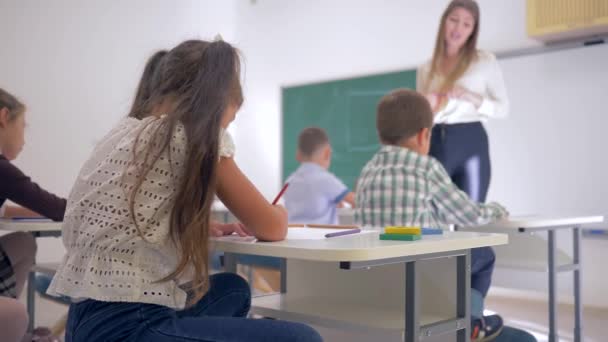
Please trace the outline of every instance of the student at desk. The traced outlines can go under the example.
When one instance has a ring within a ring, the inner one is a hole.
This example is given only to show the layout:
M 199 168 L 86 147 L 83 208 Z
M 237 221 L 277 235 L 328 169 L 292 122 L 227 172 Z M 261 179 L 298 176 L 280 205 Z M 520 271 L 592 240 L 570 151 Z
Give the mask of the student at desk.
M 0 208 L 6 200 L 10 200 L 24 207 L 6 207 L 2 216 L 6 217 L 42 215 L 57 221 L 62 221 L 67 201 L 42 189 L 9 161 L 16 159 L 24 145 L 25 113 L 25 106 L 12 95 L 0 88 Z M 0 329 L 2 341 L 23 341 L 28 323 L 28 318 L 25 306 L 17 300 L 23 290 L 29 272 L 35 260 L 36 250 L 36 244 L 34 238 L 31 234 L 18 232 L 0 236 Z M 39 341 L 44 341 L 43 336 L 48 339 L 49 330 L 40 328 L 33 331 Z
M 503 207 L 495 203 L 485 204 L 473 201 L 453 183 L 443 166 L 433 157 L 428 156 L 433 118 L 431 107 L 425 97 L 415 91 L 400 89 L 392 92 L 382 98 L 377 108 L 377 129 L 382 147 L 364 167 L 357 185 L 356 206 L 356 220 L 363 225 L 379 227 L 389 226 L 415 226 L 436 228 L 454 224 L 469 226 L 507 217 L 508 213 Z M 500 334 L 503 326 L 501 318 L 497 315 L 483 317 L 483 296 L 480 290 L 489 287 L 493 265 L 472 262 L 472 311 L 473 333 L 481 331 L 481 338 L 492 338 Z M 497 324 L 486 324 L 491 321 Z
M 344 202 L 354 206 L 354 194 L 347 186 L 328 170 L 330 166 L 332 153 L 329 138 L 323 129 L 316 127 L 309 127 L 302 130 L 298 138 L 298 148 L 296 158 L 302 165 L 287 179 L 288 187 L 284 196 L 290 223 L 338 224 L 337 208 Z
M 63 228 L 63 239 L 67 252 L 49 288 L 49 294 L 68 296 L 78 301 L 70 306 L 66 332 L 68 341 L 206 341 L 210 340 L 285 341 L 321 341 L 319 334 L 305 325 L 290 322 L 246 319 L 252 299 L 248 284 L 235 274 L 210 274 L 208 265 L 209 237 L 234 231 L 217 231 L 210 221 L 212 199 L 217 195 L 256 238 L 269 241 L 281 240 L 286 236 L 287 214 L 284 208 L 270 204 L 239 169 L 228 150 L 221 131 L 233 121 L 243 101 L 240 79 L 240 59 L 237 50 L 226 42 L 191 40 L 179 44 L 165 55 L 158 71 L 159 80 L 147 102 L 143 106 L 141 119 L 130 117 L 122 119 L 99 143 L 81 170 L 71 193 Z

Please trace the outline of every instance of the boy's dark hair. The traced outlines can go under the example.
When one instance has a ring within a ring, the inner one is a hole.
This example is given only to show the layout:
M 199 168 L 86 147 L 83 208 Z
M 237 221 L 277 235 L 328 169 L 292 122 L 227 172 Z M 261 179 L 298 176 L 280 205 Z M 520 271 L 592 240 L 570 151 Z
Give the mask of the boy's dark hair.
M 13 120 L 14 119 L 25 111 L 25 105 L 18 100 L 15 96 L 4 90 L 0 87 L 0 109 L 7 108 L 8 112 L 9 120 Z
M 377 118 L 376 122 L 378 134 L 380 139 L 383 144 L 396 145 L 414 136 L 424 128 L 431 128 L 433 124 L 433 114 L 429 103 L 425 97 L 416 91 L 405 89 L 397 89 L 384 96 L 380 101 L 377 107 Z
M 314 155 L 319 149 L 329 143 L 329 139 L 325 131 L 318 127 L 307 127 L 300 132 L 298 139 L 298 151 L 305 157 L 310 157 Z

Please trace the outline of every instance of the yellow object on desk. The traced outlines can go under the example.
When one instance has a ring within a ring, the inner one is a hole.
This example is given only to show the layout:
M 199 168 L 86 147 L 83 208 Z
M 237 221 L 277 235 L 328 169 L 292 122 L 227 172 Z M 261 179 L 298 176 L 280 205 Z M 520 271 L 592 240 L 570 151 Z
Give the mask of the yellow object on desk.
M 409 227 L 391 226 L 387 226 L 385 229 L 385 233 L 388 234 L 398 234 L 417 235 L 421 235 L 421 227 Z

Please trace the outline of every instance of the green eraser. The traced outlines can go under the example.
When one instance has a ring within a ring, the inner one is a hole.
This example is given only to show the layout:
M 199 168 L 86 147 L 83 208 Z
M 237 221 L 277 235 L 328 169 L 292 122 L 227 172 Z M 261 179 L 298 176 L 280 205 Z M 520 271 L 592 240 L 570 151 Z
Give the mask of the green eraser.
M 421 235 L 401 234 L 386 234 L 382 233 L 384 234 L 380 234 L 380 240 L 390 240 L 409 241 L 421 240 Z

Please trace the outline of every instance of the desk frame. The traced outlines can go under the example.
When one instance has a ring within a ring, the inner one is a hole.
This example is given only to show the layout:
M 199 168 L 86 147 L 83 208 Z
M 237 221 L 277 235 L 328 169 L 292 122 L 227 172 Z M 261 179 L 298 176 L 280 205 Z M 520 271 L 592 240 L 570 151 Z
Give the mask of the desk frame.
M 504 228 L 500 228 L 500 221 L 491 225 L 495 228 L 477 227 L 455 227 L 455 230 L 466 231 L 504 233 L 514 234 L 543 232 L 547 232 L 548 259 L 547 262 L 548 284 L 548 321 L 549 327 L 548 342 L 559 342 L 557 323 L 557 274 L 565 272 L 573 272 L 574 319 L 574 342 L 583 342 L 582 289 L 581 283 L 582 278 L 581 244 L 582 226 L 591 222 L 584 221 L 603 221 L 603 217 L 592 217 L 585 218 L 578 223 L 570 222 L 547 224 L 546 226 L 535 224 L 528 225 L 522 224 L 516 227 Z M 573 261 L 571 264 L 557 265 L 556 258 L 556 234 L 558 230 L 572 230 L 573 244 Z
M 548 240 L 548 297 L 549 333 L 548 338 L 549 342 L 558 342 L 557 315 L 557 274 L 565 272 L 573 272 L 574 300 L 574 341 L 579 342 L 583 341 L 582 310 L 581 279 L 582 279 L 581 252 L 580 244 L 581 236 L 581 229 L 578 225 L 573 227 L 559 227 L 547 228 Z M 556 231 L 559 229 L 572 229 L 573 239 L 573 263 L 564 265 L 557 265 L 556 260 Z M 517 230 L 521 233 L 528 232 L 525 227 L 521 227 Z
M 35 275 L 35 271 L 30 271 L 28 275 L 28 281 L 26 289 L 27 311 L 30 318 L 28 324 L 28 331 L 33 331 L 35 323 Z M 33 230 L 29 232 L 34 236 L 35 239 L 41 238 L 52 237 L 61 237 L 61 231 L 37 231 Z M 34 259 L 34 264 L 36 263 L 36 259 Z
M 405 319 L 403 341 L 408 342 L 417 342 L 426 338 L 457 331 L 457 342 L 469 341 L 470 331 L 470 292 L 471 270 L 471 250 L 467 250 L 411 256 L 365 261 L 343 261 L 338 263 L 340 269 L 347 270 L 375 267 L 393 264 L 404 264 L 406 277 L 405 296 Z M 454 318 L 421 326 L 420 321 L 419 276 L 419 268 L 417 261 L 441 258 L 450 258 L 457 257 L 457 294 L 456 317 Z M 236 273 L 237 258 L 235 253 L 225 252 L 225 271 Z M 286 273 L 287 275 L 286 259 L 283 258 L 281 264 L 281 293 L 287 293 Z M 254 306 L 251 311 L 256 311 Z

